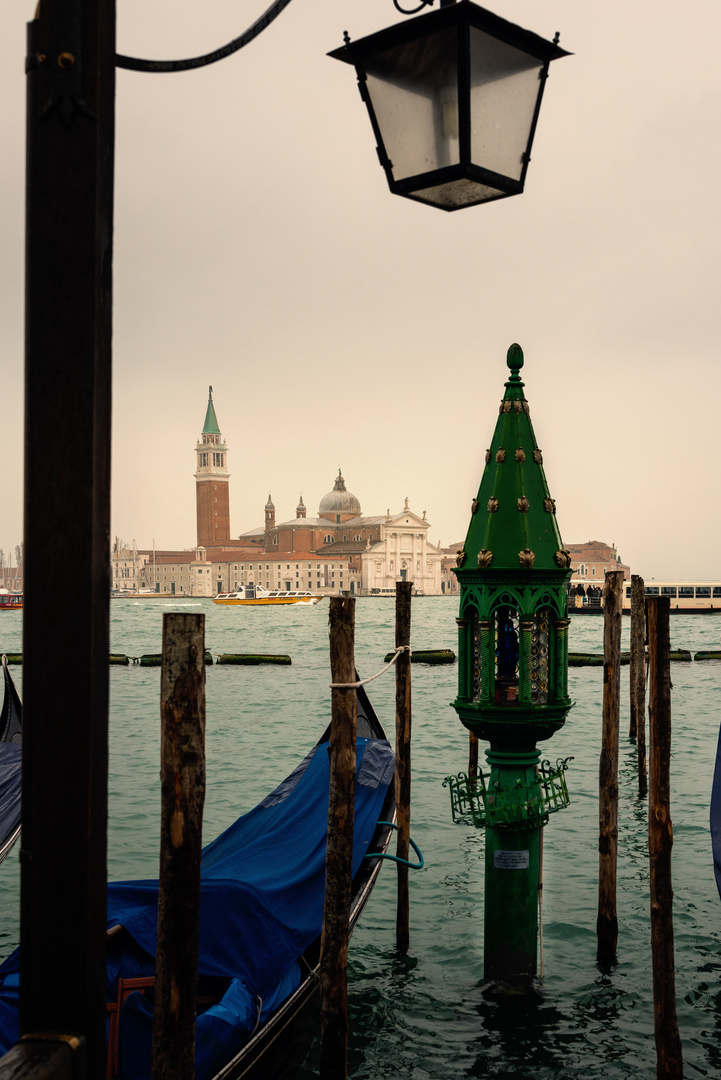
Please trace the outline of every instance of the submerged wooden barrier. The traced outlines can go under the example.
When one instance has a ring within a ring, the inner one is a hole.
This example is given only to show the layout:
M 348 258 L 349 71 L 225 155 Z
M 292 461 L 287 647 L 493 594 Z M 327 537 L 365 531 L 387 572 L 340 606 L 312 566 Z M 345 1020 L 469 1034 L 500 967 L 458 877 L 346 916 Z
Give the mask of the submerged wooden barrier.
M 143 666 L 162 666 L 162 653 L 160 654 L 145 654 L 138 658 L 132 658 L 128 657 L 128 660 L 133 660 Z M 214 663 L 212 655 L 207 649 L 204 653 L 204 661 L 205 665 L 211 665 Z M 121 662 L 117 657 L 117 653 L 115 663 Z
M 205 663 L 208 667 L 214 664 L 245 666 L 251 666 L 267 664 L 278 665 L 292 665 L 292 657 L 287 654 L 220 654 L 215 657 L 207 650 L 205 656 Z M 451 649 L 443 650 L 419 650 L 411 653 L 411 662 L 432 665 L 452 664 L 456 662 L 456 655 Z M 142 666 L 161 666 L 161 654 L 145 654 L 139 657 L 122 654 L 109 654 L 109 662 L 110 666 L 129 666 L 134 664 Z M 685 649 L 670 651 L 669 657 L 672 662 L 715 661 L 721 660 L 721 651 L 699 651 L 695 653 Z M 603 666 L 603 654 L 569 652 L 568 661 L 569 667 Z M 6 653 L 8 665 L 23 665 L 23 653 Z M 620 660 L 621 666 L 630 665 L 630 652 L 621 652 Z M 394 653 L 386 653 L 383 662 L 388 663 L 392 660 Z
M 603 666 L 604 662 L 603 654 L 569 653 L 568 660 L 569 667 Z M 620 653 L 620 661 L 621 665 L 628 665 L 630 661 L 630 655 L 628 652 Z
M 289 654 L 219 654 L 215 660 L 211 651 L 205 650 L 204 662 L 207 667 L 214 664 L 255 666 L 263 664 L 282 665 L 292 665 L 292 660 Z M 144 654 L 138 657 L 118 653 L 109 655 L 109 665 L 114 666 L 129 666 L 133 664 L 146 667 L 153 666 L 161 667 L 162 661 L 162 654 Z M 23 661 L 22 653 L 6 653 L 8 664 L 15 665 L 22 665 Z
M 603 666 L 604 659 L 602 654 L 580 653 L 569 653 L 568 662 L 570 667 L 597 666 Z M 670 661 L 679 662 L 691 662 L 694 658 L 691 652 L 687 650 L 675 650 L 669 654 Z M 696 659 L 721 659 L 721 652 L 717 653 L 696 653 Z M 630 652 L 621 652 L 620 657 L 620 662 L 622 666 L 630 665 Z
M 283 665 L 290 665 L 292 661 L 290 656 L 286 654 L 221 654 L 218 658 L 217 663 L 228 665 L 254 666 L 266 664 Z
M 448 664 L 456 663 L 456 654 L 451 649 L 439 649 L 435 650 L 419 650 L 411 652 L 411 663 L 422 663 L 431 665 Z M 391 652 L 385 655 L 384 660 L 385 663 L 390 663 L 395 654 Z

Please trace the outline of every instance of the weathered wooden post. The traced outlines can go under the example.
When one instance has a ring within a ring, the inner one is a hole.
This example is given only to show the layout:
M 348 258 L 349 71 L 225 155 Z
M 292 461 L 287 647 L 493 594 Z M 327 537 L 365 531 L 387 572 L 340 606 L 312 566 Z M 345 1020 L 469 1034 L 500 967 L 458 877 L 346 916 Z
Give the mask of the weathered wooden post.
M 408 860 L 410 831 L 411 767 L 411 659 L 409 649 L 405 648 L 396 659 L 396 755 L 395 790 L 397 818 L 397 849 L 396 854 L 399 859 Z M 399 952 L 407 953 L 409 945 L 409 867 L 401 863 L 397 863 L 397 900 L 396 945 Z M 410 646 L 412 583 L 407 581 L 396 582 L 396 623 L 395 642 L 396 648 Z
M 639 796 L 644 797 L 647 792 L 646 749 L 646 675 L 645 626 L 646 620 L 644 579 L 637 575 L 632 575 L 631 598 L 630 667 L 629 673 L 630 715 L 629 738 L 637 740 L 638 776 Z
M 194 1080 L 197 993 L 202 819 L 205 791 L 205 677 L 204 614 L 168 613 L 163 618 L 163 655 L 161 675 L 161 818 L 158 927 L 151 1078 L 155 1080 Z
M 618 930 L 616 899 L 618 822 L 618 766 L 620 715 L 620 657 L 623 572 L 615 571 L 607 573 L 604 589 L 604 668 L 602 744 L 599 767 L 599 886 L 597 928 L 597 959 L 600 965 L 613 964 L 616 954 Z
M 343 1080 L 347 1075 L 347 962 L 352 873 L 356 752 L 357 697 L 355 689 L 347 685 L 356 682 L 354 654 L 354 617 L 355 598 L 334 596 L 330 601 L 330 654 L 332 681 L 332 717 L 330 743 L 330 777 L 325 899 L 320 964 L 321 1025 L 320 1080 Z
M 676 1008 L 673 921 L 672 913 L 673 897 L 671 867 L 673 836 L 670 808 L 671 704 L 669 624 L 670 601 L 668 597 L 650 597 L 648 601 L 650 777 L 649 821 L 650 890 L 655 1041 L 657 1054 L 657 1077 L 661 1080 L 680 1080 L 683 1074 L 681 1046 Z

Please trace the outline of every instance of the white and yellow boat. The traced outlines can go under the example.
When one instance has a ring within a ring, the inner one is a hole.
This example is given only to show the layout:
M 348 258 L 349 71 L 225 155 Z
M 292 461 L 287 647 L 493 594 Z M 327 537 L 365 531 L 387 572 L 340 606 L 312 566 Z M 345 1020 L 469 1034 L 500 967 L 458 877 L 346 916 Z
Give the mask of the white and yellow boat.
M 261 586 L 251 582 L 232 592 L 220 593 L 213 598 L 215 604 L 236 605 L 273 605 L 304 604 L 309 605 L 316 604 L 323 599 L 322 595 L 300 590 L 293 591 L 287 590 L 268 591 Z

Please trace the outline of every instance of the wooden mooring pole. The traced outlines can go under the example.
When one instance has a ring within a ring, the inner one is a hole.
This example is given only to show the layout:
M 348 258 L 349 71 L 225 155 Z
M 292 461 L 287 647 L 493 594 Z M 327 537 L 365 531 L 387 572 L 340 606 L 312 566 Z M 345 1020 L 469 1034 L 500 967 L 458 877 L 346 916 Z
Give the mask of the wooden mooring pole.
M 648 598 L 650 778 L 649 822 L 650 893 L 655 1041 L 657 1054 L 657 1080 L 680 1080 L 683 1074 L 681 1045 L 678 1026 L 676 1007 L 673 924 L 672 912 L 673 896 L 671 870 L 673 834 L 670 812 L 670 774 L 671 734 L 669 614 L 670 602 L 668 597 Z
M 618 822 L 618 777 L 620 682 L 620 658 L 623 572 L 615 571 L 607 574 L 604 590 L 604 667 L 602 744 L 599 768 L 599 887 L 597 929 L 597 962 L 603 966 L 615 963 L 618 929 L 616 899 Z
M 630 714 L 629 738 L 637 741 L 638 776 L 639 796 L 644 798 L 647 792 L 646 739 L 646 723 L 645 719 L 646 703 L 645 596 L 643 577 L 632 575 L 631 596 L 630 661 L 629 672 Z
M 151 1080 L 194 1080 L 195 1034 L 197 996 L 202 818 L 205 793 L 205 712 L 204 615 L 172 613 L 164 615 L 161 681 L 161 819 L 158 924 Z
M 406 647 L 398 656 L 396 664 L 396 755 L 395 790 L 398 832 L 396 856 L 408 861 L 410 830 L 411 770 L 411 655 Z M 406 953 L 409 947 L 409 867 L 401 863 L 397 863 L 397 897 L 396 946 L 399 952 Z M 395 640 L 396 648 L 410 645 L 412 583 L 407 581 L 396 582 L 396 625 Z
M 325 898 L 320 965 L 321 1024 L 320 1080 L 345 1080 L 347 1073 L 348 1020 L 347 1015 L 347 972 L 348 934 L 351 896 L 356 750 L 357 696 L 354 688 L 345 688 L 356 681 L 354 654 L 354 597 L 333 597 L 330 601 L 330 653 L 332 684 L 340 684 L 332 690 L 332 717 L 330 743 L 330 776 Z

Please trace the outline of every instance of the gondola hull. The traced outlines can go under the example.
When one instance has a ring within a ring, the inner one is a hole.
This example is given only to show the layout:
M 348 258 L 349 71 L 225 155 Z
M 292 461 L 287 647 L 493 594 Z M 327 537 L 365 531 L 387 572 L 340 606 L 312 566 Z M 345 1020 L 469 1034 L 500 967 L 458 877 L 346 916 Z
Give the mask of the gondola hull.
M 22 708 L 21 702 L 7 666 L 7 659 L 3 655 L 2 660 L 4 691 L 2 708 L 0 712 L 0 863 L 4 860 L 20 834 Z
M 300 1036 L 318 998 L 326 835 L 328 815 L 329 728 L 300 765 L 254 809 L 241 817 L 204 849 L 201 870 L 198 1012 L 196 1024 L 196 1080 L 235 1080 L 283 1075 L 310 1043 Z M 120 1080 L 149 1080 L 158 896 L 157 881 L 116 882 L 108 885 L 107 997 L 108 1007 L 108 1077 Z M 350 930 L 355 926 L 375 884 L 384 854 L 390 841 L 395 814 L 393 772 L 394 754 L 362 688 L 358 692 L 358 722 L 355 820 Z M 0 1054 L 17 1040 L 17 985 L 19 950 L 0 966 Z

